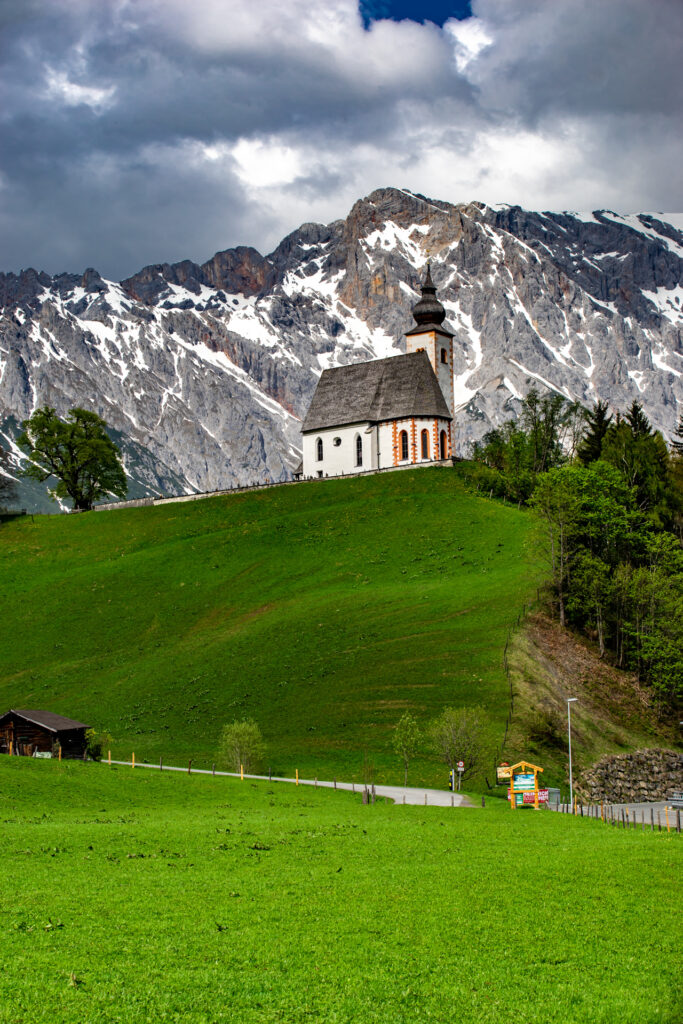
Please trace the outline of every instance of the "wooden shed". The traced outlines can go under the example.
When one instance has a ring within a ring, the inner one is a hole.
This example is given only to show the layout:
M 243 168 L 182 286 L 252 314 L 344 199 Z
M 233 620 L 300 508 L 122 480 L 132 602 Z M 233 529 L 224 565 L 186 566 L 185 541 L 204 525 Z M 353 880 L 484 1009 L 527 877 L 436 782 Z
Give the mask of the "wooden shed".
M 0 753 L 31 756 L 36 752 L 52 752 L 56 754 L 61 747 L 63 757 L 76 758 L 83 757 L 86 747 L 86 730 L 90 727 L 85 724 L 48 711 L 36 710 L 11 710 L 0 716 Z

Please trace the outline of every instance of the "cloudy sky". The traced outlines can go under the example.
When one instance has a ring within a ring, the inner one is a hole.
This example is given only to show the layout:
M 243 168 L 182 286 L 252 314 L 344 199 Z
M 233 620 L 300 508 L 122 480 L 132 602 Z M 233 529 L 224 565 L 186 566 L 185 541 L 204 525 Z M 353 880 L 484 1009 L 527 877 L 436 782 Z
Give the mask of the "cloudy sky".
M 345 215 L 355 199 L 386 184 L 453 201 L 511 202 L 538 209 L 680 210 L 682 206 L 683 0 L 361 0 L 261 0 L 0 0 L 0 271 L 33 266 L 52 273 L 94 266 L 107 276 L 119 279 L 152 262 L 208 259 L 216 250 L 248 243 L 266 252 L 304 220 L 328 221 Z

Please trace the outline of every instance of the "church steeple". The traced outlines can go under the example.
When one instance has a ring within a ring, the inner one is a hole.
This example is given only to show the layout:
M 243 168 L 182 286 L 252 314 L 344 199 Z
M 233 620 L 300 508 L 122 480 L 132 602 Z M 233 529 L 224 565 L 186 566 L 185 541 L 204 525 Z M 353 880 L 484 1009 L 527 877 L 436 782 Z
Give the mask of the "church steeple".
M 411 311 L 416 325 L 406 332 L 406 353 L 426 350 L 450 412 L 454 415 L 453 362 L 453 335 L 445 323 L 446 310 L 436 296 L 436 290 L 431 273 L 431 265 L 428 261 L 426 273 L 421 289 L 421 297 Z
M 446 312 L 442 304 L 436 297 L 436 288 L 431 277 L 431 263 L 428 261 L 426 276 L 421 288 L 422 296 L 413 309 L 412 313 L 418 327 L 424 329 L 426 325 L 433 324 L 440 328 L 446 316 Z

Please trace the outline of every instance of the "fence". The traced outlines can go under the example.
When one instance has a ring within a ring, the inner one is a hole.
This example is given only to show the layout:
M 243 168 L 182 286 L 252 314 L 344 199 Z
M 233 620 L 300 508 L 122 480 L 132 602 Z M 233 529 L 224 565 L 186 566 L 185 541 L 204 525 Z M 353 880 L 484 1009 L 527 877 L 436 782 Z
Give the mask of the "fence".
M 358 472 L 328 476 L 323 478 L 311 477 L 279 481 L 266 481 L 213 491 L 197 492 L 190 494 L 139 498 L 126 501 L 101 503 L 93 506 L 93 511 L 105 511 L 125 508 L 144 507 L 199 500 L 212 497 L 233 495 L 281 487 L 288 487 L 307 482 L 315 482 L 319 480 L 345 479 L 375 475 L 412 469 L 454 465 L 458 459 L 454 457 L 450 459 L 365 470 Z
M 668 834 L 672 831 L 681 834 L 681 810 L 668 806 L 656 810 L 651 806 L 647 809 L 630 808 L 625 805 L 616 805 L 603 803 L 585 805 L 575 800 L 573 806 L 568 802 L 555 804 L 555 810 L 560 813 L 599 821 L 612 827 L 635 830 L 639 828 L 644 832 L 649 827 L 650 832 L 666 830 Z M 664 816 L 664 825 L 662 825 L 662 812 Z M 655 813 L 657 819 L 655 824 Z

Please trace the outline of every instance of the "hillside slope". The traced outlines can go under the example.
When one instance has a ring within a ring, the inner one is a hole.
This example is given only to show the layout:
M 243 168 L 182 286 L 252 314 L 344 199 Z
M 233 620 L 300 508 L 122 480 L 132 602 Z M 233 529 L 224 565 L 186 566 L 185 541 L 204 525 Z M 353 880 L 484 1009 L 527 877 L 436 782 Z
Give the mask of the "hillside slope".
M 48 708 L 112 731 L 117 755 L 211 763 L 222 724 L 244 715 L 257 719 L 269 743 L 272 771 L 361 778 L 374 765 L 378 777 L 398 779 L 398 766 L 390 749 L 390 731 L 406 707 L 424 722 L 448 704 L 482 704 L 489 718 L 491 743 L 500 743 L 508 710 L 507 685 L 500 661 L 507 629 L 535 588 L 535 572 L 528 547 L 529 515 L 466 493 L 455 469 L 428 468 L 350 480 L 330 481 L 177 505 L 16 521 L 0 529 L 0 706 Z M 428 758 L 416 767 L 416 776 L 443 783 L 444 771 Z
M 103 416 L 123 440 L 126 467 L 136 493 L 209 490 L 261 480 L 287 478 L 300 455 L 300 423 L 322 368 L 399 353 L 428 257 L 453 330 L 457 449 L 462 455 L 485 430 L 513 414 L 532 383 L 589 404 L 600 398 L 623 410 L 637 398 L 656 427 L 670 434 L 678 420 L 677 403 L 683 402 L 683 221 L 674 215 L 619 216 L 608 211 L 585 214 L 544 213 L 472 203 L 451 204 L 386 187 L 356 202 L 346 219 L 328 225 L 303 224 L 266 257 L 247 246 L 221 252 L 201 265 L 187 261 L 149 266 L 121 283 L 103 280 L 96 271 L 52 276 L 32 270 L 0 276 L 0 443 L 11 446 L 19 423 L 39 404 L 50 403 L 62 414 L 75 404 L 86 404 Z M 35 494 L 25 494 L 26 507 L 38 507 Z

